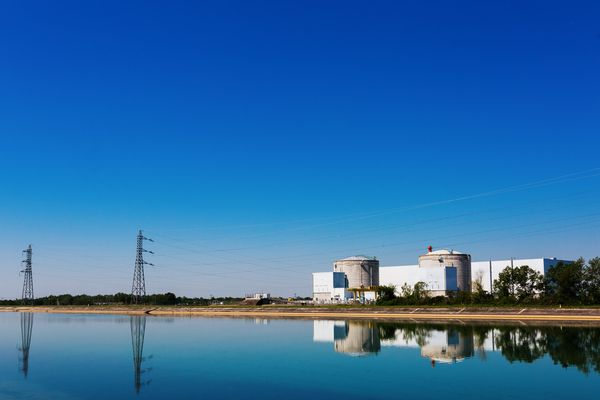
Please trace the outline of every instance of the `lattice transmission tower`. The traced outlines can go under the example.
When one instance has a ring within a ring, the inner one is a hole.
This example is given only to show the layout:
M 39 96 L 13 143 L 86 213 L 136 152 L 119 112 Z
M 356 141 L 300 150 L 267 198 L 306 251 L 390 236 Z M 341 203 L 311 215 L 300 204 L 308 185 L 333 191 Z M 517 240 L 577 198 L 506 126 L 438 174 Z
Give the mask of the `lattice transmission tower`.
M 146 253 L 155 254 L 151 251 L 143 249 L 143 241 L 146 240 L 153 242 L 153 240 L 143 236 L 142 230 L 139 230 L 137 237 L 136 256 L 132 288 L 132 304 L 138 304 L 143 302 L 146 295 L 144 269 L 144 265 L 149 265 L 154 266 L 154 264 L 144 261 L 143 254 Z
M 22 251 L 25 253 L 25 260 L 21 261 L 25 264 L 25 268 L 20 272 L 24 273 L 24 280 L 22 292 L 22 304 L 33 303 L 34 297 L 33 289 L 32 266 L 32 248 L 30 244 L 27 249 Z

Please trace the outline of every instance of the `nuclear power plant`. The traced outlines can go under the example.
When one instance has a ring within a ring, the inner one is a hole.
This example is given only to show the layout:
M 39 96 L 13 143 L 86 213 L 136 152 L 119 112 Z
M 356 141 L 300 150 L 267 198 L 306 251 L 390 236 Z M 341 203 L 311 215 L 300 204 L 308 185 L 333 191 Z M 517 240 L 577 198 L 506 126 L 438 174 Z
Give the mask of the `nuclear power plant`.
M 376 257 L 362 256 L 352 256 L 334 262 L 332 272 L 313 272 L 313 302 L 321 303 L 370 302 L 376 300 L 377 287 L 382 286 L 393 286 L 399 296 L 403 287 L 412 287 L 419 282 L 423 283 L 429 296 L 443 296 L 462 291 L 471 293 L 474 282 L 487 292 L 493 292 L 493 282 L 505 268 L 526 265 L 543 276 L 553 266 L 560 262 L 570 262 L 553 258 L 519 259 L 493 260 L 472 262 L 470 254 L 454 250 L 443 249 L 435 250 L 429 245 L 426 253 L 418 256 L 418 265 L 380 266 L 380 262 Z

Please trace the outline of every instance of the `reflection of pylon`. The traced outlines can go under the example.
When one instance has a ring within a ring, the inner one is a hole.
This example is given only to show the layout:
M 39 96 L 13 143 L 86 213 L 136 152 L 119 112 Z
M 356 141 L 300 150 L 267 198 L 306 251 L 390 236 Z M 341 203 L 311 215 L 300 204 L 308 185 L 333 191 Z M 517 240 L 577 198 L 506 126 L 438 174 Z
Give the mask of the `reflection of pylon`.
M 32 333 L 33 319 L 33 313 L 21 313 L 21 347 L 18 349 L 21 353 L 21 364 L 20 368 L 26 378 L 28 374 L 28 369 L 29 353 Z
M 22 292 L 22 304 L 33 303 L 34 299 L 33 289 L 32 268 L 32 249 L 30 244 L 27 249 L 22 251 L 25 253 L 26 259 L 22 261 L 25 265 L 25 269 L 21 271 L 24 275 L 24 280 Z
M 136 393 L 139 393 L 142 385 L 141 377 L 142 371 L 142 362 L 144 361 L 143 354 L 146 320 L 146 316 L 131 316 L 130 320 L 133 356 L 135 384 Z

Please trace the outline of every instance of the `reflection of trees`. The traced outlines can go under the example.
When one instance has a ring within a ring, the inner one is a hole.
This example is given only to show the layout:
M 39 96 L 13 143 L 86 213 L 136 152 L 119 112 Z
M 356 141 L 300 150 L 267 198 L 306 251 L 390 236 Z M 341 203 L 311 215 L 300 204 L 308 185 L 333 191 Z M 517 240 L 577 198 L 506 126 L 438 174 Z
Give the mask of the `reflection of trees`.
M 596 328 L 562 328 L 554 327 L 546 330 L 547 351 L 554 363 L 566 367 L 573 366 L 586 374 L 593 370 L 600 374 L 600 329 Z
M 405 342 L 415 341 L 420 346 L 426 345 L 427 339 L 431 336 L 430 334 L 432 327 L 427 325 L 413 324 L 404 324 L 388 322 L 377 323 L 380 337 L 383 340 L 391 340 L 396 339 L 398 334 Z
M 489 327 L 474 325 L 476 326 L 472 326 L 474 350 L 476 350 L 479 358 L 482 360 L 487 360 L 487 355 L 484 346 L 486 341 L 490 335 L 491 331 Z
M 398 328 L 397 324 L 389 323 L 380 323 L 378 325 L 380 338 L 383 340 L 388 340 L 395 339 L 396 332 Z
M 546 352 L 546 339 L 542 333 L 537 329 L 527 328 L 505 328 L 499 328 L 498 334 L 494 337 L 496 345 L 500 350 L 503 356 L 511 363 L 517 361 L 530 363 L 542 357 Z
M 435 332 L 446 332 L 449 338 L 456 337 L 472 340 L 472 345 L 482 359 L 486 358 L 484 346 L 487 339 L 492 337 L 495 348 L 510 362 L 522 362 L 531 363 L 547 355 L 552 359 L 554 363 L 563 367 L 574 367 L 586 374 L 592 371 L 600 374 L 600 328 L 594 327 L 580 327 L 512 326 L 508 325 L 498 326 L 433 323 L 385 322 L 374 322 L 373 326 L 378 328 L 379 338 L 384 341 L 389 340 L 401 340 L 418 344 L 422 348 L 428 344 Z M 474 353 L 464 353 L 468 357 Z
M 574 367 L 586 374 L 593 370 L 600 373 L 600 329 L 596 328 L 558 327 L 530 328 L 522 328 L 507 327 L 500 329 L 495 342 L 505 358 L 511 362 L 517 361 L 522 362 L 532 362 L 548 354 L 555 364 L 560 365 L 565 368 Z
M 427 339 L 431 336 L 431 330 L 424 327 L 416 326 L 411 329 L 404 329 L 402 333 L 403 339 L 407 342 L 413 340 L 421 347 L 427 343 Z

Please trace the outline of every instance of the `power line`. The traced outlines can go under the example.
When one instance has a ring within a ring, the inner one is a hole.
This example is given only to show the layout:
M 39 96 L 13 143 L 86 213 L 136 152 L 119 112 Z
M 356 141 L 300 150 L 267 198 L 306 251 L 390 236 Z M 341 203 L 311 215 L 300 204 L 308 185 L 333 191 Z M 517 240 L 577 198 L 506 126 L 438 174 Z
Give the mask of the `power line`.
M 327 221 L 326 222 L 309 225 L 279 229 L 278 232 L 289 231 L 297 231 L 361 220 L 402 212 L 415 210 L 481 198 L 489 197 L 501 194 L 511 193 L 543 187 L 600 176 L 600 167 L 596 167 L 589 169 L 561 175 L 527 183 L 515 185 L 469 195 L 465 195 L 453 198 L 428 202 L 397 208 L 393 208 L 363 213 L 348 214 L 344 216 L 332 217 L 327 217 L 316 220 Z M 265 236 L 265 234 L 258 234 L 244 237 L 245 238 L 256 238 Z M 311 220 L 315 221 L 315 217 L 304 220 L 306 221 Z
M 234 248 L 224 249 L 215 249 L 208 252 L 229 252 L 271 247 L 278 247 L 285 244 L 297 244 L 322 243 L 329 241 L 342 239 L 362 239 L 378 235 L 382 232 L 397 231 L 401 229 L 405 232 L 407 227 L 419 226 L 419 228 L 411 231 L 420 230 L 426 230 L 431 229 L 425 224 L 453 220 L 459 220 L 454 223 L 448 223 L 444 222 L 443 226 L 448 227 L 456 225 L 464 225 L 464 222 L 460 222 L 461 219 L 471 217 L 478 217 L 478 222 L 482 221 L 482 218 L 478 216 L 484 213 L 471 211 L 465 213 L 422 220 L 409 223 L 395 224 L 391 226 L 379 226 L 368 228 L 361 228 L 359 231 L 345 234 L 332 234 L 323 236 L 297 239 L 275 242 L 259 245 Z M 494 212 L 509 209 L 517 209 L 511 206 L 486 210 L 486 212 Z M 532 212 L 525 209 L 522 213 L 510 215 L 512 217 L 523 215 L 530 215 Z M 499 219 L 506 219 L 505 215 L 498 217 L 485 219 L 491 221 Z M 270 260 L 278 258 L 260 258 L 260 260 Z M 538 206 L 536 211 L 541 210 Z M 596 200 L 593 204 L 597 204 Z M 529 202 L 523 203 L 528 204 Z

